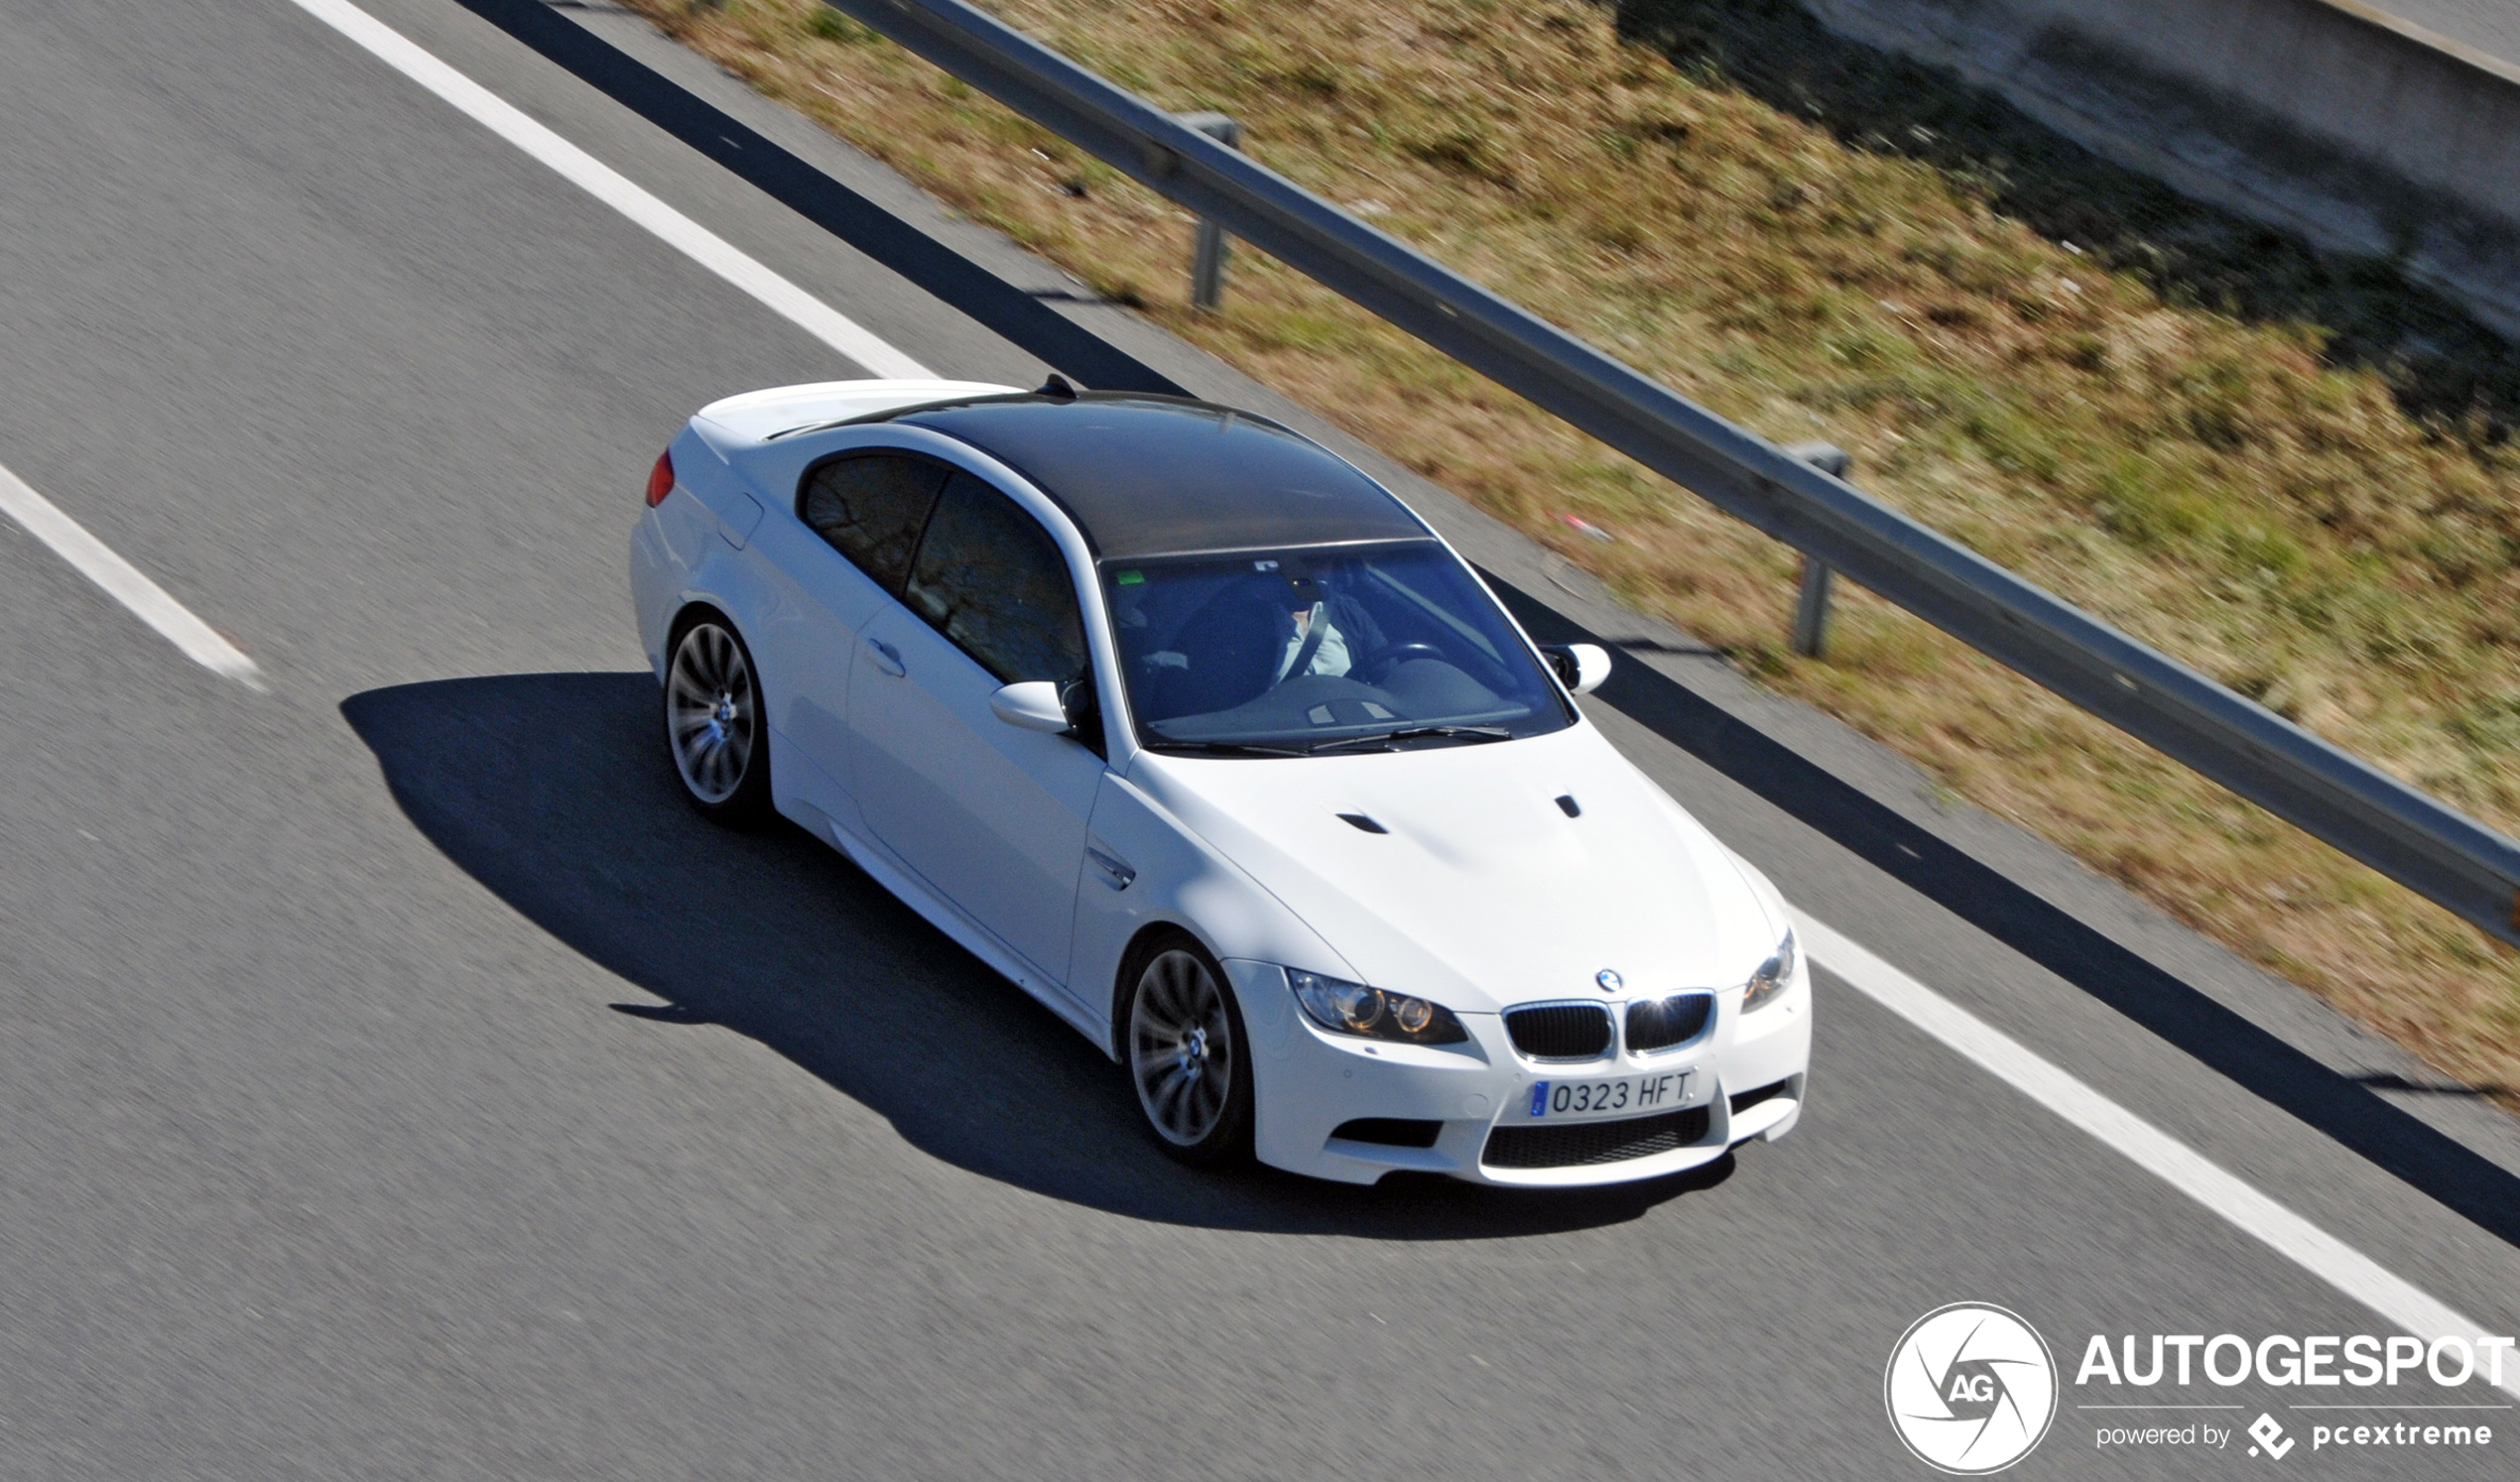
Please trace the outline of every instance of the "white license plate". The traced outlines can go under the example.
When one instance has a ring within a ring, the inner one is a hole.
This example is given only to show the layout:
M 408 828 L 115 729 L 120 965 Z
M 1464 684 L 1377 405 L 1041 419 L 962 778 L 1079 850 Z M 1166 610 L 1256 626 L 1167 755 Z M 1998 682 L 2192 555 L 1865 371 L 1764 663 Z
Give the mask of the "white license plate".
M 1695 1069 L 1680 1070 L 1607 1078 L 1544 1080 L 1533 1082 L 1525 1107 L 1528 1120 L 1575 1120 L 1648 1114 L 1676 1109 L 1688 1103 Z

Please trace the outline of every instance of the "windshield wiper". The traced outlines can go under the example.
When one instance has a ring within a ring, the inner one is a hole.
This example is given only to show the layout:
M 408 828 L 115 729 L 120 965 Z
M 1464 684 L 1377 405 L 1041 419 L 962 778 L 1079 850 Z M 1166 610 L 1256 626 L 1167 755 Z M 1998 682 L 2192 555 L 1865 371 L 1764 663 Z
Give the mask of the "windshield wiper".
M 1207 740 L 1167 740 L 1144 742 L 1144 749 L 1160 752 L 1233 756 L 1256 756 L 1297 757 L 1309 754 L 1306 750 L 1239 742 Z
M 1514 732 L 1504 727 L 1485 725 L 1422 725 L 1326 741 L 1310 747 L 1309 754 L 1318 754 L 1349 748 L 1372 746 L 1388 746 L 1392 743 L 1422 738 L 1440 738 L 1484 741 L 1514 740 Z

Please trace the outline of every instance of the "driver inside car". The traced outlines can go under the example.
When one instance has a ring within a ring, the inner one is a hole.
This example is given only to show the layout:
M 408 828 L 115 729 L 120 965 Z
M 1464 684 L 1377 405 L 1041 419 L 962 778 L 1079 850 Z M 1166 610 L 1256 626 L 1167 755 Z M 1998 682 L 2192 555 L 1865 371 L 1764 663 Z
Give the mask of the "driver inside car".
M 1335 678 L 1349 675 L 1357 657 L 1372 654 L 1383 646 L 1382 630 L 1362 604 L 1348 596 L 1325 591 L 1320 582 L 1307 577 L 1290 581 L 1298 596 L 1315 595 L 1318 600 L 1287 610 L 1292 632 L 1286 636 L 1275 676 L 1277 683 L 1302 674 Z

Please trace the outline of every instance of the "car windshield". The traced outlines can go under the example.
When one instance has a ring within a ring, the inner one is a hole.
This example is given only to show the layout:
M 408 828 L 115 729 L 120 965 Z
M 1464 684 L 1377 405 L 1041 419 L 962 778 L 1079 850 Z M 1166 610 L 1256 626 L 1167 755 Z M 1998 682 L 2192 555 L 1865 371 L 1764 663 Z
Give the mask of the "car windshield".
M 1103 575 L 1140 740 L 1149 747 L 1263 754 L 1463 743 L 1540 734 L 1570 724 L 1569 707 L 1504 613 L 1457 558 L 1436 542 L 1420 542 L 1105 562 Z

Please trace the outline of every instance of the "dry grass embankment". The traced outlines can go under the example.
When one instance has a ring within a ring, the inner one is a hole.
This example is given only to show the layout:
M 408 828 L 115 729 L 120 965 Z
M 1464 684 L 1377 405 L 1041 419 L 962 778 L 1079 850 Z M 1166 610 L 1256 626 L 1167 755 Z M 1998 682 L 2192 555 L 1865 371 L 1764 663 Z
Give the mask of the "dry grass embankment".
M 2337 265 L 2175 199 L 2035 134 L 2000 107 L 1848 52 L 1757 50 L 1800 17 L 1774 1 L 1634 0 L 1616 9 L 1579 0 L 1000 0 L 1001 16 L 1166 107 L 1216 107 L 1244 119 L 1257 157 L 1722 413 L 1784 441 L 1824 436 L 1853 450 L 1864 487 L 2008 566 L 2506 830 L 2520 829 L 2520 455 L 2502 434 L 2509 350 L 2376 265 Z M 1237 253 L 1226 314 L 1196 316 L 1184 305 L 1190 219 L 1172 205 L 813 0 L 631 0 L 675 35 L 992 225 L 1561 551 L 1634 601 L 1719 646 L 1764 683 L 1822 706 L 1913 758 L 1953 792 L 2049 837 L 2179 917 L 2520 1109 L 2520 956 L 1865 593 L 1848 594 L 1827 664 L 1786 651 L 1795 556 L 1252 250 Z M 2087 242 L 2053 239 L 2058 214 L 2088 221 Z M 2111 204 L 2150 201 L 2153 231 Z

